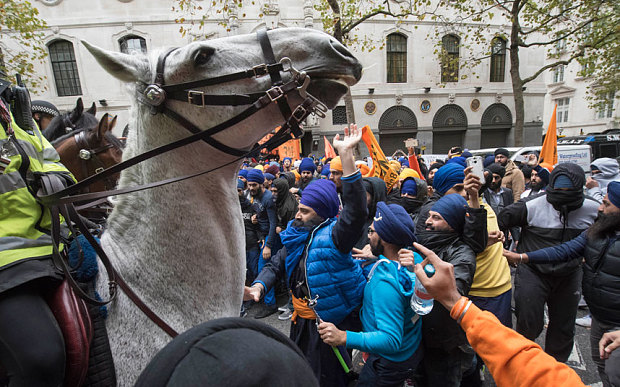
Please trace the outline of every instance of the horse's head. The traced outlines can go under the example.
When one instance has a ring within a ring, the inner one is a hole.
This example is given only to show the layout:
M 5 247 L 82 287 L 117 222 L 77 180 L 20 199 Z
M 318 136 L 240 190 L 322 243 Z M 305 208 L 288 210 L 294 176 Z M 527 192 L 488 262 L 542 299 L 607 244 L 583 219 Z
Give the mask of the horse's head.
M 72 173 L 78 181 L 82 180 L 120 162 L 122 158 L 122 142 L 111 133 L 116 123 L 117 117 L 112 118 L 106 113 L 101 119 L 96 126 L 75 130 L 59 138 L 52 143 L 56 149 L 63 163 Z M 118 175 L 95 183 L 90 187 L 90 191 L 102 191 L 114 188 L 118 179 Z
M 94 102 L 88 110 L 84 112 L 84 107 L 82 99 L 78 98 L 75 108 L 69 112 L 58 115 L 51 120 L 47 127 L 42 133 L 49 141 L 53 141 L 73 130 L 85 128 L 91 128 L 97 125 L 98 121 L 95 117 L 96 113 L 96 106 Z
M 311 80 L 306 90 L 330 108 L 334 107 L 350 86 L 360 79 L 362 66 L 352 54 L 332 37 L 316 30 L 298 28 L 269 30 L 268 35 L 276 61 L 286 57 L 290 58 L 290 66 L 307 73 Z M 214 78 L 249 70 L 256 66 L 268 63 L 256 34 L 236 36 L 193 43 L 174 50 L 166 58 L 163 70 L 163 86 Z M 83 42 L 101 65 L 114 76 L 123 81 L 135 84 L 139 92 L 152 83 L 159 56 L 158 52 L 151 53 L 151 61 L 146 57 L 106 51 Z M 214 136 L 218 140 L 226 145 L 244 149 L 251 147 L 255 142 L 284 121 L 276 104 L 272 103 L 257 113 Z M 249 105 L 239 106 L 194 106 L 178 97 L 174 100 L 166 99 L 165 105 L 190 121 L 199 128 L 204 130 L 224 121 L 247 109 Z M 199 86 L 191 89 L 213 95 L 243 95 L 267 91 L 272 85 L 270 76 L 266 75 L 205 86 Z M 151 126 L 167 127 L 167 131 L 176 131 L 170 135 L 158 134 L 160 144 L 164 142 L 162 138 L 177 139 L 189 133 L 179 126 L 172 128 L 167 119 L 164 124 Z M 287 97 L 292 110 L 304 100 L 299 92 L 293 92 Z M 280 74 L 285 83 L 293 78 L 295 72 L 283 70 Z M 139 102 L 141 117 L 148 119 L 149 106 Z M 285 64 L 285 70 L 290 69 L 289 65 Z

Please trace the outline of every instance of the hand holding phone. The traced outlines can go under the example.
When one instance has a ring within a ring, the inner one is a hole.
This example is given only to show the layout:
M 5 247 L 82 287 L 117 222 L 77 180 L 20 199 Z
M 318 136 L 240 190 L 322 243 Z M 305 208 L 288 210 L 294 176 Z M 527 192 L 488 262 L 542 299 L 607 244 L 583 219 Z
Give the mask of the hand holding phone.
M 479 177 L 480 181 L 480 182 L 483 186 L 485 183 L 485 177 L 484 173 L 483 160 L 481 156 L 472 156 L 474 157 L 467 158 L 466 162 L 468 167 L 472 167 L 472 169 L 471 173 Z

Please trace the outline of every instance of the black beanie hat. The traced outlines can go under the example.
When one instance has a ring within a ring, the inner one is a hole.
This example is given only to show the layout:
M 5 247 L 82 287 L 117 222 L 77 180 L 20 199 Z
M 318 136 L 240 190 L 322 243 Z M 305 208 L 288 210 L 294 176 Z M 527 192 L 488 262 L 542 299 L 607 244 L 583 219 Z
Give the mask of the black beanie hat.
M 497 148 L 494 153 L 494 156 L 496 156 L 500 154 L 505 156 L 505 157 L 509 158 L 509 151 L 507 149 L 503 148 Z
M 488 169 L 492 174 L 496 174 L 500 176 L 502 179 L 505 175 L 505 167 L 504 167 L 497 163 L 492 163 L 494 164 L 490 164 L 486 169 Z

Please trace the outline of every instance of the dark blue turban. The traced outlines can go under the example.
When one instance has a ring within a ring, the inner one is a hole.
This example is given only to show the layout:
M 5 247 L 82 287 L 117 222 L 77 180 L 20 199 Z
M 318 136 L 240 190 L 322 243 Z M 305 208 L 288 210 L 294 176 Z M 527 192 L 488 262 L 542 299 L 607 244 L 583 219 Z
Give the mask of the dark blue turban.
M 458 157 L 454 157 L 446 162 L 446 164 L 456 163 L 463 166 L 464 168 L 467 166 L 466 163 L 466 158 L 465 158 L 461 156 L 456 156 Z
M 616 181 L 613 181 L 608 184 L 607 189 L 608 200 L 615 206 L 619 208 L 620 208 L 620 182 Z
M 401 194 L 408 194 L 413 196 L 417 196 L 417 185 L 414 179 L 412 178 L 408 178 L 403 181 L 403 182 L 401 186 Z
M 457 233 L 462 234 L 465 222 L 467 202 L 460 194 L 450 194 L 444 196 L 435 203 L 431 208 L 431 210 L 439 213 L 444 219 Z
M 325 164 L 327 165 L 324 165 L 322 170 L 320 174 L 326 178 L 328 178 L 330 173 L 330 164 Z
M 241 190 L 245 189 L 245 184 L 246 184 L 243 180 L 239 179 L 237 181 L 237 188 L 239 189 L 243 189 Z
M 381 239 L 388 243 L 400 246 L 410 246 L 416 241 L 415 232 L 415 226 L 411 218 L 404 208 L 397 204 L 387 204 L 384 202 L 378 202 L 373 224 L 375 230 Z
M 437 192 L 441 195 L 443 195 L 455 185 L 463 183 L 465 178 L 464 171 L 465 168 L 459 163 L 450 163 L 443 166 L 437 170 L 433 178 L 433 186 Z
M 301 163 L 298 169 L 300 173 L 304 171 L 309 171 L 312 173 L 314 173 L 316 169 L 314 162 L 311 158 L 304 158 L 301 162 Z
M 320 179 L 314 180 L 303 190 L 300 203 L 311 208 L 321 217 L 326 219 L 334 217 L 338 215 L 340 203 L 336 189 L 336 185 L 330 180 L 324 179 Z
M 275 178 L 276 177 L 272 174 L 270 173 L 266 173 L 264 174 L 264 178 L 265 180 L 269 180 L 273 181 Z
M 247 179 L 248 171 L 247 169 L 241 169 L 238 174 L 238 176 L 240 176 Z
M 247 174 L 247 178 L 246 178 L 248 182 L 254 182 L 259 184 L 263 184 L 264 182 L 264 177 L 263 172 L 257 169 L 250 169 Z
M 484 169 L 485 168 L 486 168 L 490 165 L 494 163 L 495 163 L 495 156 L 491 155 L 487 156 L 486 156 L 483 162 Z

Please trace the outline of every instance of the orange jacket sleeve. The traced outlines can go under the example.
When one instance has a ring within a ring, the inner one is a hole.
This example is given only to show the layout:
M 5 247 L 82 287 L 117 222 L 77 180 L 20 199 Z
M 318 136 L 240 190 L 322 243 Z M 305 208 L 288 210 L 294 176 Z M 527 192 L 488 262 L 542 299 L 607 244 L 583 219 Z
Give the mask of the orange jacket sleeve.
M 501 324 L 493 314 L 481 310 L 472 303 L 464 316 L 460 325 L 466 333 L 469 343 L 484 361 L 498 386 L 560 386 L 564 387 L 585 386 L 579 376 L 565 364 L 557 362 L 554 358 L 544 352 L 540 346 L 522 336 L 515 331 Z M 455 316 L 455 309 L 460 304 L 456 304 L 451 314 Z

